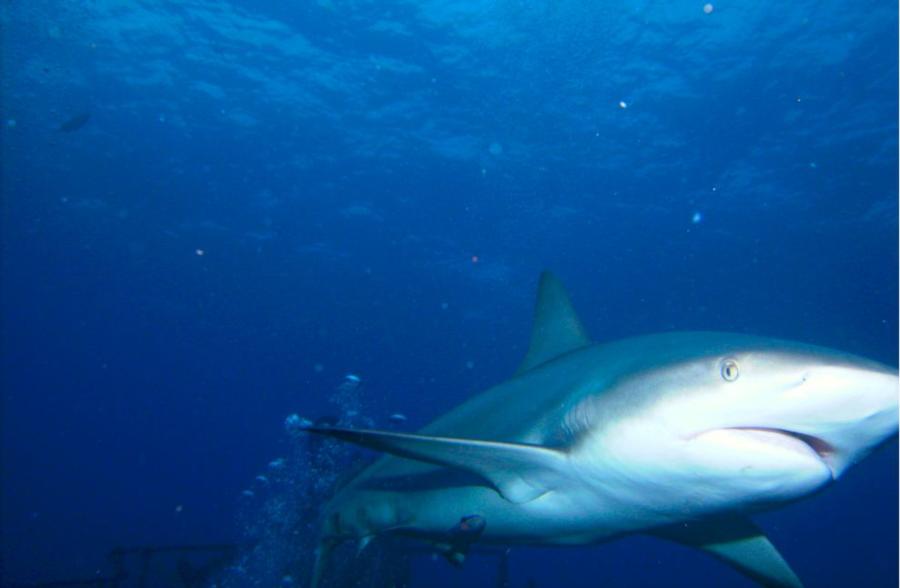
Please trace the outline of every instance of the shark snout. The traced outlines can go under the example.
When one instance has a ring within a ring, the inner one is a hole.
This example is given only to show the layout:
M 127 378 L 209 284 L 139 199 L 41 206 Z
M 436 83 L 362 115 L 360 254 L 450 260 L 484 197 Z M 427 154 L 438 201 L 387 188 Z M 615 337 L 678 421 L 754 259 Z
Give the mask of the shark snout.
M 688 420 L 695 428 L 685 437 L 710 464 L 726 473 L 736 468 L 745 474 L 752 471 L 769 480 L 780 480 L 796 492 L 803 493 L 839 476 L 898 430 L 898 379 L 897 370 L 863 360 L 858 363 L 845 361 L 828 363 L 819 357 L 803 357 L 802 360 L 780 361 L 780 368 L 769 377 L 748 378 L 744 387 L 729 388 L 723 384 L 723 396 L 728 402 L 706 404 L 703 409 L 691 412 Z
M 828 365 L 812 367 L 804 372 L 798 384 L 783 393 L 784 411 L 781 419 L 776 419 L 772 427 L 792 436 L 808 445 L 831 470 L 833 478 L 837 478 L 851 465 L 861 459 L 884 440 L 896 434 L 898 429 L 898 403 L 900 399 L 897 370 L 867 361 L 864 365 Z

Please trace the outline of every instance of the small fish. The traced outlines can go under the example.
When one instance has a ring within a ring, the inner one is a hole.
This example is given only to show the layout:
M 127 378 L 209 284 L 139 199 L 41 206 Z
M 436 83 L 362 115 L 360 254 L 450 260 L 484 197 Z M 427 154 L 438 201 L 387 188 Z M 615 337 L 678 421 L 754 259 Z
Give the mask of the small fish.
M 90 112 L 84 112 L 74 116 L 61 124 L 57 129 L 57 132 L 63 132 L 67 133 L 74 132 L 82 128 L 90 120 L 91 116 Z
M 447 532 L 449 541 L 436 544 L 437 550 L 453 565 L 457 567 L 462 566 L 471 545 L 479 539 L 486 526 L 486 519 L 479 515 L 469 515 L 461 518 L 459 522 Z

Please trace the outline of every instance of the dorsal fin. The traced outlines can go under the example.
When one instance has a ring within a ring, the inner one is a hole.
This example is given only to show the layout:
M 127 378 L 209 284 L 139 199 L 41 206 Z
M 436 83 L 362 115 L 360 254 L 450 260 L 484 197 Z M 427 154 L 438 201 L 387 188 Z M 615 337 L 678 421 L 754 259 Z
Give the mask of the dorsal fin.
M 515 374 L 520 374 L 563 354 L 590 344 L 590 340 L 561 282 L 551 272 L 545 271 L 541 273 L 534 315 L 530 346 L 524 360 Z

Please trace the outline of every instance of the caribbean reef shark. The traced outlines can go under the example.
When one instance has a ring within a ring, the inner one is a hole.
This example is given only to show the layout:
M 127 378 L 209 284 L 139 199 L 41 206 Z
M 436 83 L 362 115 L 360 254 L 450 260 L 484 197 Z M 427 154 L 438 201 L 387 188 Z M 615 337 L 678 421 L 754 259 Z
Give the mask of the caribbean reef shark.
M 376 535 L 395 534 L 427 541 L 454 563 L 461 563 L 472 543 L 515 545 L 581 545 L 598 543 L 641 532 L 706 551 L 765 586 L 801 587 L 800 580 L 749 515 L 788 504 L 828 485 L 898 430 L 898 375 L 895 369 L 851 355 L 814 346 L 752 336 L 706 332 L 664 333 L 599 344 L 591 343 L 561 284 L 548 272 L 541 276 L 530 349 L 513 378 L 468 400 L 415 434 L 312 426 L 308 431 L 387 453 L 340 489 L 325 507 L 313 584 L 319 583 L 328 554 L 340 541 L 357 540 L 362 548 Z

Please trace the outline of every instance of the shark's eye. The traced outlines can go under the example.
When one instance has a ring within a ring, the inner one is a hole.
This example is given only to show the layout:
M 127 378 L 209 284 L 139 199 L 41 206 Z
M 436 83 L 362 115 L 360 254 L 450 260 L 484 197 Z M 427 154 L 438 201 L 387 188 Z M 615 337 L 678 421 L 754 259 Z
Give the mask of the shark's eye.
M 739 367 L 737 362 L 732 359 L 725 359 L 721 365 L 721 375 L 724 380 L 728 382 L 732 382 L 738 379 L 739 375 Z

